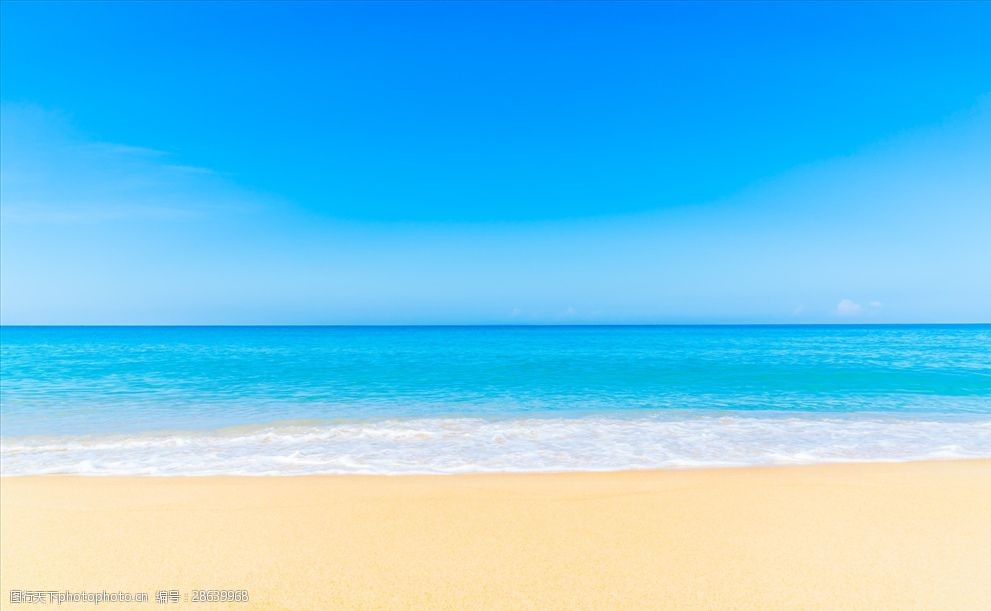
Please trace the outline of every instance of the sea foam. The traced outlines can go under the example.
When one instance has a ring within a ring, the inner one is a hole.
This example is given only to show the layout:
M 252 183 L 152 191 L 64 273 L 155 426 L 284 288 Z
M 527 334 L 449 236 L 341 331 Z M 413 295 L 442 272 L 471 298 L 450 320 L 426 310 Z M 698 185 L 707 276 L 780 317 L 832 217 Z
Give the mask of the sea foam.
M 984 417 L 946 419 L 893 417 L 882 414 L 847 416 L 789 416 L 753 414 L 688 412 L 628 416 L 540 417 L 507 419 L 443 418 L 289 422 L 207 431 L 164 432 L 106 436 L 10 437 L 0 440 L 0 473 L 6 475 L 67 474 L 100 475 L 223 475 L 386 474 L 557 471 L 593 471 L 662 468 L 679 468 L 991 457 L 991 419 Z

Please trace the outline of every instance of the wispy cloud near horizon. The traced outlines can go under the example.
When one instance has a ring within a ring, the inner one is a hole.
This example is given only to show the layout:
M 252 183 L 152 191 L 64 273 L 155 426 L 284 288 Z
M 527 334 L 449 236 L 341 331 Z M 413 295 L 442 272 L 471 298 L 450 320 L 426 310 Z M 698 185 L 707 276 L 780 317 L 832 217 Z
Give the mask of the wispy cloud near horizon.
M 837 303 L 835 310 L 836 314 L 841 317 L 856 317 L 866 315 L 872 315 L 878 313 L 882 306 L 881 302 L 876 300 L 869 300 L 865 306 L 852 299 L 844 298 Z

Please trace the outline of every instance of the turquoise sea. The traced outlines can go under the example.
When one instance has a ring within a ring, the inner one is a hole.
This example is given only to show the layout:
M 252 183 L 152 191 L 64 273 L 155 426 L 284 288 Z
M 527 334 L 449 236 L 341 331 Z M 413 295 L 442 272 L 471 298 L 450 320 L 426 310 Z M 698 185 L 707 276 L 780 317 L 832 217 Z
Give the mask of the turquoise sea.
M 0 469 L 4 475 L 51 473 L 114 474 L 219 474 L 385 473 L 615 469 L 948 458 L 991 456 L 991 325 L 876 326 L 277 327 L 0 327 Z

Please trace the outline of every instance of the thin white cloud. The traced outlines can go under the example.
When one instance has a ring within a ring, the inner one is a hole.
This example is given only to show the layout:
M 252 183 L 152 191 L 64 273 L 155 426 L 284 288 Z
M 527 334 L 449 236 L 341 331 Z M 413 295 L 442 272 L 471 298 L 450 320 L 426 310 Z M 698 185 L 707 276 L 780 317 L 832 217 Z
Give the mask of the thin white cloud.
M 101 205 L 87 204 L 82 205 L 64 204 L 53 205 L 44 203 L 17 202 L 2 205 L 2 216 L 5 222 L 39 223 L 91 223 L 107 221 L 143 220 L 156 221 L 186 221 L 205 217 L 204 213 L 182 205 L 138 205 L 116 204 Z
M 845 297 L 838 302 L 835 309 L 835 313 L 840 316 L 847 317 L 852 317 L 875 313 L 882 307 L 882 302 L 875 300 L 868 301 L 866 306 L 854 300 Z
M 165 151 L 150 148 L 117 143 L 101 142 L 89 142 L 75 145 L 79 150 L 102 155 L 122 155 L 135 157 L 154 158 L 160 158 L 170 155 Z
M 839 301 L 836 307 L 836 312 L 838 315 L 847 317 L 859 315 L 863 313 L 863 306 L 854 300 L 848 298 L 844 298 Z
M 185 221 L 244 212 L 261 207 L 261 198 L 230 183 L 210 169 L 184 163 L 169 152 L 129 144 L 87 141 L 75 133 L 60 116 L 34 107 L 4 103 L 0 109 L 2 148 L 0 159 L 0 209 L 4 222 L 29 223 L 93 223 L 137 220 L 158 221 Z

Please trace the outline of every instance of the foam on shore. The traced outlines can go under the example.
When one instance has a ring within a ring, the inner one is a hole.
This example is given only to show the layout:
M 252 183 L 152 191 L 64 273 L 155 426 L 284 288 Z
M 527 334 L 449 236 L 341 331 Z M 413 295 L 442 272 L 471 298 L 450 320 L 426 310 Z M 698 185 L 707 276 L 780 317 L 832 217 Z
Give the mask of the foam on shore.
M 507 419 L 445 418 L 290 422 L 208 431 L 167 432 L 104 436 L 4 438 L 0 444 L 2 475 L 76 474 L 89 475 L 234 475 L 389 474 L 558 471 L 584 471 L 946 459 L 991 457 L 991 418 L 903 418 L 859 415 L 846 417 L 707 414 L 688 412 L 644 415 L 632 417 L 594 416 L 563 418 L 536 417 Z

